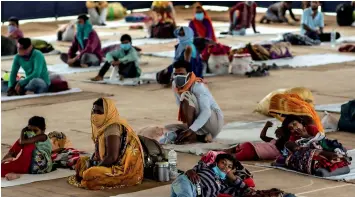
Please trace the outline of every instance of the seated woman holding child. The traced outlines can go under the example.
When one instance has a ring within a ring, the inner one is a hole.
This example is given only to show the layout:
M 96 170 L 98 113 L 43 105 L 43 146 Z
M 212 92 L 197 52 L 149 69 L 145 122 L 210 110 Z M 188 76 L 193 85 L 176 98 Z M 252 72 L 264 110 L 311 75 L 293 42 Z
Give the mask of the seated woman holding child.
M 13 180 L 19 178 L 21 174 L 41 174 L 50 172 L 52 169 L 52 161 L 51 157 L 52 149 L 52 145 L 49 139 L 45 133 L 46 127 L 45 120 L 43 117 L 35 116 L 29 119 L 28 126 L 22 129 L 20 137 L 14 144 L 2 160 L 1 165 L 1 177 L 6 177 L 7 180 Z
M 76 165 L 76 175 L 69 178 L 69 184 L 79 187 L 95 190 L 107 188 L 129 186 L 140 184 L 143 179 L 143 153 L 139 138 L 125 120 L 121 118 L 113 100 L 106 98 L 101 98 L 94 102 L 91 115 L 92 133 L 92 139 L 95 145 L 95 152 L 91 158 L 87 157 L 80 157 Z
M 149 22 L 148 22 L 147 26 L 149 26 L 150 32 L 152 38 L 175 38 L 174 31 L 176 27 L 175 16 L 175 11 L 173 5 L 171 1 L 154 1 L 152 4 L 151 9 L 151 13 L 153 20 Z

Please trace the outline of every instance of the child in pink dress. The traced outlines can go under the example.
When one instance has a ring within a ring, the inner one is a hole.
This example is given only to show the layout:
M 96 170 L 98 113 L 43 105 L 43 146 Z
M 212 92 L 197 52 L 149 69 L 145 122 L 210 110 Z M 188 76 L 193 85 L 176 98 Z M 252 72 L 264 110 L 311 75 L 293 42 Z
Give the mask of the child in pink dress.
M 240 144 L 236 145 L 238 146 L 230 149 L 224 150 L 226 152 L 235 155 L 235 158 L 240 161 L 266 160 L 273 160 L 275 159 L 281 154 L 280 151 L 283 147 L 285 142 L 287 142 L 286 138 L 282 137 L 282 132 L 281 128 L 278 128 L 275 133 L 278 139 L 276 139 L 266 136 L 266 135 L 268 128 L 272 127 L 273 123 L 269 121 L 267 121 L 264 127 L 261 132 L 260 137 L 264 142 L 247 142 Z

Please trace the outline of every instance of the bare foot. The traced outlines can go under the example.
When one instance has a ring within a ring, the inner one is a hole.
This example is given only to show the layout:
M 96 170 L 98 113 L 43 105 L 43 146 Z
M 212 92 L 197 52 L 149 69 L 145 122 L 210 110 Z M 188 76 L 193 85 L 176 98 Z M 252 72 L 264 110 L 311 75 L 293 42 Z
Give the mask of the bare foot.
M 213 140 L 212 135 L 211 134 L 207 134 L 205 138 L 205 142 L 207 143 L 211 143 Z
M 86 64 L 81 64 L 82 69 L 83 68 L 87 68 L 89 66 Z
M 9 181 L 14 180 L 20 178 L 20 174 L 10 173 L 9 173 L 5 175 L 5 178 Z
M 103 77 L 99 76 L 95 76 L 97 77 L 91 78 L 91 81 L 102 81 L 103 79 Z

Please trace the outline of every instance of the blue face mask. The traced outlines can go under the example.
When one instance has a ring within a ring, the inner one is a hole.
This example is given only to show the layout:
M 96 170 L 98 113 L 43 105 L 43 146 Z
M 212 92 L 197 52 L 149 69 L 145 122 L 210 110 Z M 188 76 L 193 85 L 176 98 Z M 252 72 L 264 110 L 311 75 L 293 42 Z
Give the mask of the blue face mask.
M 17 28 L 15 26 L 11 25 L 9 25 L 8 28 L 8 33 L 10 33 L 14 32 Z
M 129 50 L 131 48 L 131 44 L 130 43 L 124 44 L 121 43 L 120 45 L 120 49 L 121 48 L 124 50 Z
M 226 178 L 226 173 L 223 172 L 216 166 L 212 168 L 214 172 L 220 179 L 225 180 Z
M 196 13 L 195 16 L 196 20 L 202 21 L 204 18 L 204 13 Z

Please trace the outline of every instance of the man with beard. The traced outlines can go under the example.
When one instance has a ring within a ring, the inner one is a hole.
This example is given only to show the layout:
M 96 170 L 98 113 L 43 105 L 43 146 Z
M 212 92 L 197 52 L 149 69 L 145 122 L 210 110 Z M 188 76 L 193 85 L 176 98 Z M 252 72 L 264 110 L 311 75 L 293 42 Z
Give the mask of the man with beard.
M 308 8 L 304 10 L 302 17 L 301 24 L 301 34 L 305 35 L 312 39 L 316 40 L 320 40 L 322 42 L 329 42 L 331 39 L 331 33 L 325 33 L 323 32 L 324 24 L 324 17 L 322 12 L 318 11 L 319 3 L 318 1 L 312 1 L 311 3 L 311 7 Z M 336 39 L 337 39 L 341 36 L 340 35 L 337 31 L 336 35 Z

